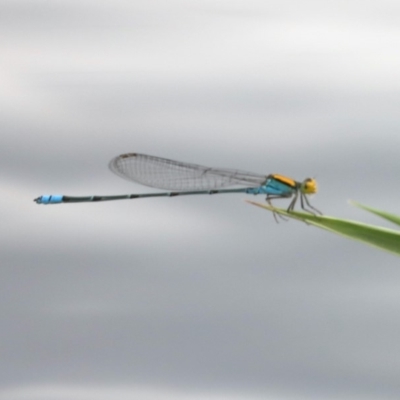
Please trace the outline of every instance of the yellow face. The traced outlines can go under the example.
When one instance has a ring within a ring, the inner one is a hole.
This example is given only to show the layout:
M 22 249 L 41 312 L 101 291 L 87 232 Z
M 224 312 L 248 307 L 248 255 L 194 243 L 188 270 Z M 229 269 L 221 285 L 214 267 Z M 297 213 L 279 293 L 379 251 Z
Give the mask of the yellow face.
M 316 180 L 311 178 L 308 178 L 304 180 L 301 185 L 301 192 L 305 194 L 313 194 L 317 192 L 317 184 Z

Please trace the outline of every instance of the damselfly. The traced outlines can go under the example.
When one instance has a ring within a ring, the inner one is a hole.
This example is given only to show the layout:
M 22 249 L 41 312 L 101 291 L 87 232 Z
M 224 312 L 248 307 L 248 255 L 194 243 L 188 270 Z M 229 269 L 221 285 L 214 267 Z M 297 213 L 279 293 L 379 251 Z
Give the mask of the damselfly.
M 76 203 L 81 202 L 92 202 L 167 196 L 210 194 L 233 193 L 262 194 L 266 195 L 266 201 L 272 206 L 271 199 L 293 198 L 287 209 L 288 213 L 293 210 L 299 198 L 302 209 L 312 214 L 321 212 L 312 206 L 307 199 L 307 195 L 317 193 L 317 184 L 315 179 L 309 178 L 299 182 L 285 176 L 277 174 L 263 175 L 239 170 L 222 168 L 211 168 L 189 163 L 175 161 L 153 156 L 135 153 L 128 153 L 116 157 L 108 164 L 111 171 L 125 179 L 151 187 L 168 190 L 169 192 L 137 194 L 130 194 L 106 196 L 92 196 L 76 197 L 61 195 L 43 195 L 33 200 L 38 204 Z M 235 188 L 225 189 L 225 187 L 240 186 Z

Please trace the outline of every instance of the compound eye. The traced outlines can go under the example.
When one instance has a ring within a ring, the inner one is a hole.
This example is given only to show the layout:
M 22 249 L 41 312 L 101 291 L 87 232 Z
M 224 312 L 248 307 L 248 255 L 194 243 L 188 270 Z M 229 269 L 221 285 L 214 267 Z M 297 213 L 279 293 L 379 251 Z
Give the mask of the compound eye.
M 308 178 L 304 180 L 304 193 L 309 194 L 311 194 L 316 193 L 317 189 L 317 185 L 315 180 L 311 178 Z

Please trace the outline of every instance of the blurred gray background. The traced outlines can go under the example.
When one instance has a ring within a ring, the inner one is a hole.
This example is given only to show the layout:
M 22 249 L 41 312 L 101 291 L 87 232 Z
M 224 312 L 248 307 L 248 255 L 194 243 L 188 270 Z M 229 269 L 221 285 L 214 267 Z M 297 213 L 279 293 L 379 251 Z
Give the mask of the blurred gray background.
M 195 196 L 88 204 L 36 205 L 32 200 L 41 194 L 96 195 L 146 192 L 150 189 L 120 179 L 107 170 L 108 161 L 120 153 L 139 152 L 216 167 L 230 167 L 262 173 L 281 173 L 299 180 L 315 175 L 321 191 L 310 201 L 328 215 L 387 225 L 346 203 L 349 199 L 399 214 L 400 128 L 400 2 L 393 0 L 302 1 L 288 0 L 180 0 L 48 1 L 4 0 L 0 2 L 0 169 L 1 187 L 0 318 L 0 400 L 156 400 L 210 400 L 400 399 L 400 269 L 397 257 L 294 221 L 276 224 L 270 213 L 245 203 L 246 195 Z

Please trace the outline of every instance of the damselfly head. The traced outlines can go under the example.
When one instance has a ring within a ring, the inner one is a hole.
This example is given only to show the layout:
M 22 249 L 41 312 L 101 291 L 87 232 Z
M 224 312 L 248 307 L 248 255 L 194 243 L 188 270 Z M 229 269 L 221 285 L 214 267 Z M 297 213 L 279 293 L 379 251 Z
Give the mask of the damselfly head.
M 317 192 L 317 184 L 316 180 L 311 178 L 308 178 L 304 180 L 301 185 L 301 192 L 304 194 L 313 194 Z

